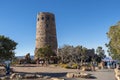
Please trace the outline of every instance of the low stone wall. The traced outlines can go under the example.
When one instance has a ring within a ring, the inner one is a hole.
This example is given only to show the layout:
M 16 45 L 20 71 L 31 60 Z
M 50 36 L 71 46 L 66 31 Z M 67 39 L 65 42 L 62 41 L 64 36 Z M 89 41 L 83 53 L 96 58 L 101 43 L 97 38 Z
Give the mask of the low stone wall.
M 118 80 L 120 80 L 120 70 L 116 68 L 117 69 L 114 69 L 115 74 L 115 78 Z
M 18 73 L 14 73 L 8 76 L 0 77 L 0 80 L 21 80 L 26 79 L 24 80 L 35 79 L 33 80 L 37 79 L 36 80 L 40 79 L 41 80 L 41 79 L 46 80 L 65 80 L 63 79 L 54 77 L 39 75 L 41 74 L 30 74 Z
M 85 73 L 67 73 L 66 77 L 69 78 L 78 78 L 76 77 L 85 78 L 90 78 L 91 74 Z

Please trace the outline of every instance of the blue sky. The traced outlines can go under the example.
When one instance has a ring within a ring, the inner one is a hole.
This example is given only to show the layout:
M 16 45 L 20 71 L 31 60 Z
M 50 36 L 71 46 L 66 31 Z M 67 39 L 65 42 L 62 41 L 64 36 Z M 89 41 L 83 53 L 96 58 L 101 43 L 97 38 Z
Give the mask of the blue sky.
M 17 56 L 20 55 L 24 55 L 27 53 L 31 53 L 31 55 L 34 55 L 35 44 L 36 30 L 36 17 L 38 12 L 50 12 L 55 14 L 56 18 L 57 40 L 58 38 L 58 47 L 62 47 L 64 44 L 75 45 L 73 46 L 79 45 L 83 45 L 84 47 L 91 48 L 95 48 L 95 50 L 98 46 L 102 46 L 106 51 L 105 44 L 106 43 L 108 43 L 108 39 L 106 33 L 107 32 L 108 32 L 110 26 L 116 24 L 120 19 L 120 0 L 0 0 L 0 35 L 4 35 L 8 37 L 9 37 L 18 43 L 17 48 L 15 51 Z

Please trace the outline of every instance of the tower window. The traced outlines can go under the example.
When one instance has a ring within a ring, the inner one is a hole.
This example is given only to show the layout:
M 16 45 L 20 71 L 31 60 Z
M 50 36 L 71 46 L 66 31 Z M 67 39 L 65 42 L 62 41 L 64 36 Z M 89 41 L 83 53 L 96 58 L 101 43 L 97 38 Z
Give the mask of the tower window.
M 41 20 L 44 20 L 44 17 L 42 17 Z
M 46 20 L 49 20 L 49 16 L 48 17 L 47 15 Z

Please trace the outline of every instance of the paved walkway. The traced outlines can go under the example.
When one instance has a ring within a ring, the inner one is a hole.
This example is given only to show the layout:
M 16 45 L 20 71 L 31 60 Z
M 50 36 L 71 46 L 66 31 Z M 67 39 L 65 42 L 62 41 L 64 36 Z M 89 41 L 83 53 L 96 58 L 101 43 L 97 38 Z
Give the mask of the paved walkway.
M 32 67 L 13 67 L 14 70 L 18 72 L 29 73 L 39 73 L 46 76 L 46 75 L 54 77 L 64 77 L 65 79 L 67 72 L 77 72 L 77 70 L 75 69 L 66 69 L 58 67 L 48 66 L 50 67 L 34 67 L 30 66 Z M 92 71 L 85 72 L 88 73 L 92 74 L 93 78 L 89 79 L 79 78 L 75 78 L 71 79 L 70 77 L 70 79 L 66 78 L 65 80 L 115 80 L 114 72 L 111 68 L 111 70 L 106 69 L 102 69 L 102 70 L 95 71 L 91 72 Z
M 95 77 L 92 79 L 86 79 L 82 78 L 70 79 L 66 79 L 69 80 L 116 80 L 114 75 L 114 71 L 113 70 L 103 69 L 105 70 L 101 70 L 93 72 L 86 72 L 91 74 Z

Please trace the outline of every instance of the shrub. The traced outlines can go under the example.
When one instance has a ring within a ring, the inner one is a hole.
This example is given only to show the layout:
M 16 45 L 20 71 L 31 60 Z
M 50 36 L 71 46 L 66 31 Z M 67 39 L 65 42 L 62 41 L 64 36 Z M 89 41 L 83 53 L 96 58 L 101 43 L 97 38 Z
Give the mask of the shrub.
M 60 64 L 61 67 L 64 68 L 70 69 L 71 67 L 67 64 Z
M 73 64 L 72 67 L 72 69 L 77 69 L 78 64 Z
M 36 64 L 36 61 L 35 60 L 31 60 L 31 64 Z
M 64 64 L 64 68 L 70 69 L 71 67 L 66 64 L 65 66 Z

